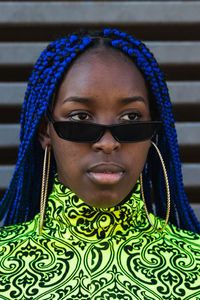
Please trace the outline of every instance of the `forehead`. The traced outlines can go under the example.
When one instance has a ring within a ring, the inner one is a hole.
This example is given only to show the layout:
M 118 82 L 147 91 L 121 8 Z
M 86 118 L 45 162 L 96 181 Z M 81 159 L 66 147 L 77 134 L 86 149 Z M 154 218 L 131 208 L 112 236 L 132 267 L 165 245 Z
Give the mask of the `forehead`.
M 76 96 L 91 96 L 95 94 L 98 97 L 103 95 L 108 96 L 117 93 L 123 97 L 139 93 L 142 97 L 148 98 L 148 94 L 144 78 L 139 70 L 131 59 L 120 51 L 110 48 L 95 48 L 87 51 L 79 56 L 72 64 L 68 70 L 58 90 L 58 99 L 68 96 L 72 96 L 71 93 L 76 93 Z

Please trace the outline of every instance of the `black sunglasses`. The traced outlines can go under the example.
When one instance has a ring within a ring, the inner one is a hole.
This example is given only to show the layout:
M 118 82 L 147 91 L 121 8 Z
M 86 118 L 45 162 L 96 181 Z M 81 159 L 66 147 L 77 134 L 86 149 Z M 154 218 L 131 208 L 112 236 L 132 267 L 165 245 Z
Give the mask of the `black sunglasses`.
M 51 116 L 49 111 L 47 111 L 47 116 L 50 121 L 53 125 L 56 132 L 60 138 L 71 141 L 75 142 L 90 143 L 95 143 L 99 141 L 104 134 L 107 129 L 109 129 L 112 135 L 118 142 L 123 143 L 139 142 L 151 139 L 155 133 L 160 127 L 162 123 L 161 121 L 144 121 L 139 122 L 139 121 L 127 124 L 127 123 L 112 125 L 107 125 L 99 124 L 88 122 L 66 121 L 55 121 Z

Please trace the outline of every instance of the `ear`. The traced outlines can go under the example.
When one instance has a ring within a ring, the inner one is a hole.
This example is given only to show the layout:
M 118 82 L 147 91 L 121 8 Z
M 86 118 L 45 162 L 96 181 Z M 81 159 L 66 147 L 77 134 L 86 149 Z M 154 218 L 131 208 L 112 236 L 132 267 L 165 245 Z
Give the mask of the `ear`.
M 38 138 L 41 145 L 43 149 L 44 151 L 46 147 L 46 146 L 51 144 L 51 140 L 49 132 L 49 128 L 50 124 L 46 116 L 44 116 L 39 125 L 38 134 Z

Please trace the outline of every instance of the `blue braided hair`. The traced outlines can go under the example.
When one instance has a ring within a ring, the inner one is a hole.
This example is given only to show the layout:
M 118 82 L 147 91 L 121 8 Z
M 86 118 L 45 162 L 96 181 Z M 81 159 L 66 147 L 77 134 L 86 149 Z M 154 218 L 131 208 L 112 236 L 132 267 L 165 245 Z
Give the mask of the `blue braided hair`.
M 75 58 L 88 49 L 101 46 L 108 47 L 113 47 L 131 58 L 143 75 L 149 92 L 150 106 L 156 109 L 157 118 L 163 122 L 162 129 L 155 139 L 165 162 L 168 175 L 171 194 L 171 206 L 170 221 L 181 228 L 196 232 L 200 232 L 200 224 L 188 202 L 184 189 L 178 147 L 177 138 L 171 104 L 166 84 L 164 75 L 161 71 L 153 55 L 143 43 L 132 36 L 114 29 L 106 29 L 102 31 L 94 32 L 80 31 L 60 39 L 50 44 L 41 54 L 35 65 L 29 80 L 22 110 L 21 118 L 20 145 L 16 167 L 10 184 L 0 204 L 0 220 L 6 215 L 4 222 L 5 225 L 20 223 L 30 219 L 39 211 L 40 194 L 43 160 L 44 152 L 38 140 L 38 128 L 41 121 L 68 68 Z M 152 205 L 150 200 L 152 193 L 155 202 L 156 212 L 158 216 L 164 218 L 166 209 L 166 194 L 164 178 L 160 162 L 154 149 L 150 149 L 146 163 L 143 171 L 144 181 L 144 189 L 147 196 L 147 205 L 149 210 L 153 211 Z M 53 159 L 51 165 L 49 191 L 51 190 L 53 181 L 54 174 L 56 170 L 55 160 Z

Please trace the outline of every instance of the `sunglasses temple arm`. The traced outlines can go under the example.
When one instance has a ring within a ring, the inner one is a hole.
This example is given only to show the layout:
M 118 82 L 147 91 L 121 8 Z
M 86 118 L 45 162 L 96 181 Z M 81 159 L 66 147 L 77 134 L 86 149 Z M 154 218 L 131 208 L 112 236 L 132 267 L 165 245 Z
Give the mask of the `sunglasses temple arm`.
M 55 121 L 52 117 L 50 112 L 49 109 L 50 108 L 47 108 L 46 115 L 50 122 L 54 123 Z

